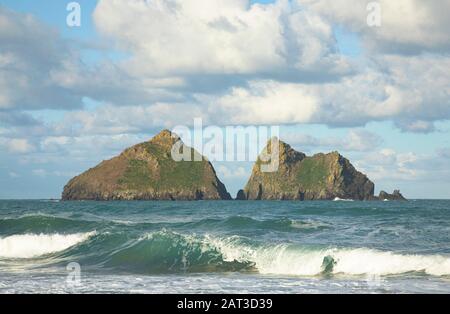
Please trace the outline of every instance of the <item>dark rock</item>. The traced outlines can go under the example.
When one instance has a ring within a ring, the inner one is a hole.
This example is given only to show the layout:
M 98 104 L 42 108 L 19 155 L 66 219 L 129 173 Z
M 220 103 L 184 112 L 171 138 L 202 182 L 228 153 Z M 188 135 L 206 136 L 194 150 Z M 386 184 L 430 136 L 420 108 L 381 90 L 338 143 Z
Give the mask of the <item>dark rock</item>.
M 239 190 L 236 197 L 236 200 L 247 200 L 246 194 L 245 194 L 244 190 Z
M 378 197 L 378 200 L 383 201 L 385 200 L 390 201 L 404 201 L 408 200 L 400 193 L 400 190 L 396 190 L 391 194 L 390 194 L 384 191 L 381 191 Z

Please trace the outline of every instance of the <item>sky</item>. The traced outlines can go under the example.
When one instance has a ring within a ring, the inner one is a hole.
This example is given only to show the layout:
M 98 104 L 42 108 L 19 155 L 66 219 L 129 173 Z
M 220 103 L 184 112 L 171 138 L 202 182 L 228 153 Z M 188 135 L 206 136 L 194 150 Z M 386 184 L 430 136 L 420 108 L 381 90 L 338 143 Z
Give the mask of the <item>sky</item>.
M 195 118 L 202 118 L 204 125 L 231 126 L 280 125 L 280 138 L 308 155 L 320 152 L 338 151 L 375 182 L 377 191 L 400 189 L 407 198 L 450 198 L 450 21 L 446 14 L 450 9 L 450 0 L 396 0 L 293 0 L 259 1 L 237 0 L 80 0 L 81 26 L 70 27 L 67 23 L 67 0 L 0 0 L 0 199 L 59 198 L 64 186 L 70 178 L 121 152 L 125 148 L 149 139 L 163 129 L 181 125 L 191 126 Z M 219 177 L 233 195 L 244 186 L 251 172 L 252 162 L 214 163 Z

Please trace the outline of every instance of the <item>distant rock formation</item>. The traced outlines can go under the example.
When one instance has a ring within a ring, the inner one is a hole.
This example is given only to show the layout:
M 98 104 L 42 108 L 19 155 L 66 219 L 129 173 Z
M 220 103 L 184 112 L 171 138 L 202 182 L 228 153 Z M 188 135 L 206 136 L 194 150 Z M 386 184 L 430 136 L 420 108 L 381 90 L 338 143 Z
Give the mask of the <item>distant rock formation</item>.
M 244 191 L 245 190 L 239 190 L 236 197 L 236 200 L 247 200 L 246 195 Z
M 181 141 L 179 137 L 168 130 L 164 130 L 148 142 L 142 143 L 127 149 L 118 156 L 104 162 L 74 178 L 66 185 L 62 194 L 62 200 L 227 200 L 231 198 L 225 187 L 217 177 L 216 173 L 211 163 L 193 149 L 183 145 L 184 151 L 188 150 L 193 157 L 192 161 L 183 161 L 177 162 L 172 159 L 171 154 L 172 147 L 177 141 Z M 202 161 L 194 161 L 195 155 Z
M 118 156 L 103 162 L 69 181 L 62 194 L 62 200 L 231 200 L 230 195 L 223 184 L 218 178 L 214 169 L 210 162 L 193 149 L 184 145 L 179 137 L 168 130 L 164 130 L 148 142 L 142 143 L 127 149 Z M 336 199 L 371 200 L 406 200 L 397 189 L 392 195 L 382 191 L 379 196 L 374 196 L 374 183 L 368 179 L 366 175 L 356 170 L 351 163 L 337 152 L 326 154 L 317 154 L 311 157 L 296 151 L 283 141 L 277 141 L 279 150 L 279 167 L 277 172 L 265 172 L 261 170 L 265 164 L 261 155 L 255 164 L 250 178 L 245 188 L 237 193 L 236 200 L 332 200 Z M 174 161 L 171 152 L 176 142 L 180 144 L 192 161 Z M 271 153 L 271 140 L 262 152 L 266 155 Z
M 261 172 L 262 159 L 258 158 L 245 189 L 238 194 L 238 199 L 259 200 L 331 200 L 335 199 L 374 200 L 374 183 L 367 178 L 367 176 L 357 171 L 349 161 L 337 152 L 326 154 L 319 154 L 309 157 L 293 149 L 286 143 L 279 141 L 280 164 L 277 172 Z M 263 152 L 265 154 L 270 153 L 270 140 Z
M 379 195 L 376 199 L 383 201 L 406 201 L 407 199 L 401 194 L 399 190 L 395 190 L 392 195 L 384 191 L 381 191 Z

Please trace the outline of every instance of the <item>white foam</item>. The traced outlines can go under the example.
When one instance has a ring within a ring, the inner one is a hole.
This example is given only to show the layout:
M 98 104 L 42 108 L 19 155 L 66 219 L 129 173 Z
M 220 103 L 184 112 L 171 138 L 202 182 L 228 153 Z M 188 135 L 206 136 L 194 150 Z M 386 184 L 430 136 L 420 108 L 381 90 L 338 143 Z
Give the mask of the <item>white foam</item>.
M 301 221 L 295 220 L 291 220 L 290 226 L 293 228 L 298 229 L 316 229 L 329 227 L 329 225 L 328 224 L 317 221 L 309 220 Z
M 337 264 L 334 269 L 334 273 L 342 273 L 356 275 L 366 274 L 373 275 L 383 275 L 400 274 L 410 272 L 424 272 L 428 274 L 437 276 L 450 275 L 450 257 L 441 255 L 408 255 L 396 254 L 392 252 L 384 252 L 367 249 L 354 249 L 352 250 L 339 250 L 332 255 L 335 259 Z
M 77 244 L 87 240 L 90 237 L 96 233 L 94 232 L 90 232 L 88 233 L 81 233 L 65 235 L 59 234 L 30 234 L 16 235 L 0 238 L 0 257 L 5 258 L 31 258 L 40 256 L 65 250 Z
M 378 276 L 400 274 L 411 272 L 424 272 L 430 275 L 439 276 L 450 275 L 450 257 L 441 255 L 406 255 L 385 251 L 381 251 L 364 248 L 356 249 L 335 249 L 317 250 L 303 249 L 285 244 L 255 248 L 248 246 L 237 244 L 235 240 L 231 238 L 227 240 L 212 239 L 214 245 L 220 249 L 226 260 L 252 261 L 261 274 L 270 274 L 304 276 L 311 276 L 320 275 L 323 271 L 323 262 L 326 257 L 332 257 L 336 263 L 333 268 L 332 273 L 337 274 Z
M 344 199 L 337 197 L 332 201 L 339 201 L 352 202 L 355 200 L 352 199 Z

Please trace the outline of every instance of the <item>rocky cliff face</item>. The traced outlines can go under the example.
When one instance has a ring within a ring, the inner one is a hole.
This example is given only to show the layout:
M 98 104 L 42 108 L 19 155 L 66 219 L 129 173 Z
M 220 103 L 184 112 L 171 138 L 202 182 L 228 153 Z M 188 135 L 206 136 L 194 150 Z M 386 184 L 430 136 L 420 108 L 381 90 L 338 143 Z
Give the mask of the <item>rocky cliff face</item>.
M 232 199 L 225 187 L 217 177 L 214 169 L 210 162 L 193 149 L 183 145 L 193 156 L 192 161 L 174 161 L 171 156 L 171 149 L 180 138 L 166 129 L 148 142 L 142 143 L 127 149 L 118 156 L 108 161 L 104 161 L 95 167 L 74 178 L 65 186 L 62 196 L 62 200 L 211 200 Z M 200 157 L 201 161 L 195 161 L 194 156 Z
M 280 163 L 278 171 L 271 173 L 265 173 L 261 171 L 262 162 L 259 158 L 254 167 L 250 178 L 244 190 L 240 192 L 239 198 L 253 200 L 332 200 L 336 198 L 360 200 L 370 200 L 374 198 L 374 183 L 369 180 L 367 176 L 357 171 L 348 160 L 336 152 L 328 154 L 319 154 L 309 157 L 302 153 L 296 151 L 287 144 L 279 140 Z M 270 152 L 270 141 L 264 153 Z

